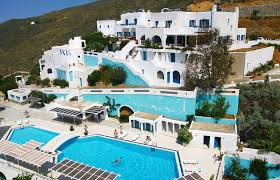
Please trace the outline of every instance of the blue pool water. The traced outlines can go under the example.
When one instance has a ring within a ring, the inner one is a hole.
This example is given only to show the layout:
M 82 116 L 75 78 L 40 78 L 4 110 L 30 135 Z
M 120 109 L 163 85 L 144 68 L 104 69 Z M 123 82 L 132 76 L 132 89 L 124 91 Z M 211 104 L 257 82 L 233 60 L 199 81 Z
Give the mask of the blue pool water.
M 92 55 L 84 55 L 84 61 L 85 65 L 91 67 L 98 66 L 98 56 Z
M 116 66 L 123 67 L 127 74 L 127 78 L 125 83 L 126 85 L 135 86 L 148 87 L 148 84 L 139 76 L 134 74 L 125 64 L 117 62 L 112 61 L 106 58 L 102 58 L 102 63 L 103 65 Z
M 9 139 L 9 141 L 11 141 L 18 144 L 23 144 L 31 140 L 34 140 L 42 143 L 45 144 L 51 140 L 53 138 L 59 134 L 54 132 L 53 132 L 37 128 L 31 126 L 27 126 L 27 127 L 17 129 L 13 130 L 13 131 Z
M 194 98 L 187 98 L 168 96 L 153 95 L 135 94 L 84 94 L 82 96 L 85 101 L 103 103 L 107 102 L 106 96 L 110 97 L 111 99 L 115 99 L 116 103 L 118 103 L 122 106 L 128 106 L 132 108 L 134 112 L 139 111 L 150 113 L 154 114 L 163 115 L 170 118 L 179 120 L 184 121 L 186 120 L 186 115 L 190 115 L 195 113 L 195 107 L 196 103 Z M 113 115 L 117 115 L 118 106 L 117 111 L 113 112 Z
M 239 100 L 239 96 L 232 96 L 226 95 L 228 96 L 216 94 L 214 95 L 212 95 L 208 96 L 210 95 L 201 94 L 197 94 L 197 107 L 207 99 L 210 102 L 212 102 L 220 96 L 225 97 L 226 102 L 229 102 L 230 106 L 228 110 L 227 109 L 227 114 L 229 114 L 234 115 L 238 113 L 238 106 Z
M 269 179 L 271 179 L 275 178 L 280 177 L 280 170 L 272 169 L 270 171 L 269 169 L 268 175 Z M 232 157 L 226 156 L 224 160 L 225 164 L 224 162 L 225 170 L 225 175 L 226 173 L 228 168 L 230 167 L 232 159 L 234 158 Z M 251 160 L 244 159 L 240 159 L 240 162 L 241 166 L 246 168 L 249 169 L 251 161 Z M 248 179 L 249 179 L 253 180 L 258 179 L 252 175 L 248 175 Z M 272 167 L 276 165 L 270 164 L 268 163 L 267 165 L 271 167 Z
M 57 149 L 63 153 L 59 157 L 60 161 L 65 158 L 69 158 L 69 159 L 83 163 L 112 172 L 122 175 L 116 179 L 125 180 L 154 180 L 158 179 L 163 180 L 172 180 L 179 176 L 176 161 L 176 155 L 174 152 L 156 149 L 157 150 L 153 151 L 148 147 L 138 145 L 120 141 L 98 136 L 92 136 L 94 137 L 82 138 L 78 138 L 68 141 Z M 118 158 L 122 156 L 122 161 L 117 164 L 111 163 Z

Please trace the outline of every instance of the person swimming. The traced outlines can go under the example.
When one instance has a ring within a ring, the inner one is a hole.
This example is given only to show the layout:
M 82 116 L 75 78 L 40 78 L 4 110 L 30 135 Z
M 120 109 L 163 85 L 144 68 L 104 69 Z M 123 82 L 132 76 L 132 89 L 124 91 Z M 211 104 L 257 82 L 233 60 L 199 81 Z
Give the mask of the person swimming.
M 113 164 L 120 163 L 122 159 L 122 157 L 119 158 L 112 162 Z

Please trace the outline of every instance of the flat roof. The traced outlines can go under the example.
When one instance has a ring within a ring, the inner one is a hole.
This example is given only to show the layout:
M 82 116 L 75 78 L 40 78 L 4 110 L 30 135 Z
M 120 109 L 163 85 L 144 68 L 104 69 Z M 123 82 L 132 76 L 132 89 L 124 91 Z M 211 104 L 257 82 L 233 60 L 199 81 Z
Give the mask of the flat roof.
M 158 119 L 160 116 L 161 115 L 157 115 L 143 112 L 137 112 L 132 115 L 132 116 L 145 119 L 154 120 Z
M 209 131 L 213 132 L 228 133 L 235 133 L 235 125 L 225 124 L 220 124 L 205 122 L 197 122 L 193 121 L 192 123 L 191 130 Z
M 64 108 L 56 107 L 56 108 L 49 110 L 55 112 L 59 114 L 66 115 L 74 117 L 77 117 L 83 113 L 80 111 L 73 110 Z
M 75 108 L 82 110 L 81 109 L 91 106 L 91 103 L 90 103 L 83 101 L 61 101 L 56 103 L 60 104 L 61 106 Z

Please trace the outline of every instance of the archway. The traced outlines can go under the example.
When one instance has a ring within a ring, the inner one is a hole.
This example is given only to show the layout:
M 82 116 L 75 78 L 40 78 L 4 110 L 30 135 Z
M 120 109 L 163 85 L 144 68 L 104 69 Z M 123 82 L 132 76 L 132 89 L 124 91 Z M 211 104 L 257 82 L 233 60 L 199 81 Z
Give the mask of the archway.
M 161 38 L 159 36 L 155 35 L 154 37 L 153 35 L 152 42 L 154 45 L 158 45 L 161 46 L 162 44 Z
M 173 83 L 181 84 L 180 83 L 180 73 L 178 71 L 174 71 L 173 74 Z
M 145 40 L 145 35 L 141 36 L 140 40 L 143 41 Z
M 0 173 L 0 180 L 6 180 L 7 179 L 5 175 L 1 172 Z
M 127 115 L 129 116 L 134 113 L 134 111 L 131 107 L 127 106 L 122 106 L 121 108 L 120 106 L 119 113 L 120 115 L 124 115 L 122 114 Z
M 48 74 L 52 74 L 52 69 L 50 68 L 46 70 L 48 71 L 47 72 Z
M 164 80 L 164 73 L 162 71 L 158 71 L 157 74 L 157 78 L 160 79 Z
M 167 36 L 166 41 L 166 45 L 170 46 L 175 44 L 175 36 Z

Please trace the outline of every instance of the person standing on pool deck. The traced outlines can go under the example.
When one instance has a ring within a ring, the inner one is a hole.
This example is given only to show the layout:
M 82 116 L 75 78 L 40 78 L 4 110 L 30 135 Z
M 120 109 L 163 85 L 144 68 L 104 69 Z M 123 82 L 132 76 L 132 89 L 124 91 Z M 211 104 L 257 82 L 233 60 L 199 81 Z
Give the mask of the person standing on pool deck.
M 118 136 L 118 132 L 115 128 L 114 135 L 114 137 L 117 138 Z
M 123 130 L 121 125 L 120 128 L 120 134 L 123 134 Z

